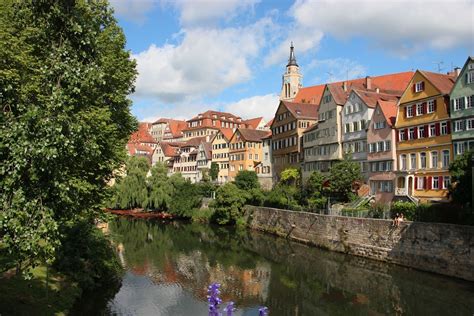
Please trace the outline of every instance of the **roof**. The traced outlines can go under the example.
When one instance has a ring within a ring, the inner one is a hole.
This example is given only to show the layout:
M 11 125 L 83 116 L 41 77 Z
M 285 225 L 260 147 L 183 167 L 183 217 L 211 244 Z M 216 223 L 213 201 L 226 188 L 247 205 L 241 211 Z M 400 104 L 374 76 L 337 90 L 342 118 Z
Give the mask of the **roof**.
M 235 115 L 227 112 L 223 112 L 212 110 L 208 110 L 208 111 L 201 113 L 200 113 L 189 120 L 187 122 L 204 118 L 212 118 L 213 115 L 217 115 L 218 118 L 222 117 L 220 116 L 230 117 L 236 119 L 241 119 L 241 117 Z
M 201 142 L 201 146 L 203 147 L 206 159 L 211 159 L 212 157 L 212 143 L 210 142 Z
M 378 103 L 386 120 L 389 125 L 390 126 L 394 126 L 395 124 L 398 108 L 397 101 L 390 100 L 392 101 L 379 100 Z
M 305 133 L 310 132 L 317 129 L 318 127 L 318 123 L 315 123 L 311 125 L 305 130 L 302 132 Z
M 269 127 L 267 128 L 271 127 L 271 126 L 273 122 L 274 118 L 273 118 L 265 124 L 265 127 Z
M 234 132 L 233 129 L 229 128 L 222 128 L 218 131 L 220 131 L 226 139 L 228 142 L 231 139 Z
M 244 124 L 248 125 L 248 128 L 257 129 L 261 122 L 264 121 L 263 118 L 264 117 L 256 117 L 258 118 L 254 118 L 246 120 L 243 121 Z
M 353 91 L 361 98 L 368 107 L 375 108 L 376 105 L 378 100 L 389 101 L 398 101 L 398 97 L 396 95 L 383 93 L 378 93 L 374 91 L 370 91 L 364 90 L 354 89 Z
M 185 142 L 181 147 L 197 147 L 199 146 L 201 142 L 205 142 L 206 140 L 206 136 L 202 136 L 204 137 L 198 137 L 192 138 Z
M 332 83 L 328 83 L 336 103 L 340 104 L 344 104 L 347 98 L 349 92 L 353 89 L 357 89 L 374 90 L 378 87 L 381 92 L 401 95 L 404 91 L 409 83 L 414 73 L 415 72 L 409 71 L 407 72 L 403 72 L 384 75 L 336 82 Z M 295 97 L 294 102 L 319 104 L 326 85 L 325 84 L 302 88 L 301 88 Z M 371 81 L 370 89 L 367 89 L 367 79 Z M 344 82 L 346 82 L 347 88 L 345 92 L 343 88 Z
M 243 128 L 239 128 L 238 130 L 241 136 L 247 141 L 258 142 L 269 135 L 272 132 L 259 130 Z
M 449 94 L 457 78 L 451 75 L 436 73 L 425 71 L 419 70 L 419 72 L 443 94 Z
M 182 132 L 187 126 L 187 125 L 186 121 L 174 120 L 170 120 L 169 124 L 169 128 L 171 133 L 173 136 L 174 137 L 180 137 L 184 134 Z
M 131 142 L 127 143 L 127 148 L 128 152 L 131 156 L 136 155 L 138 151 L 146 152 L 146 155 L 152 155 L 154 149 L 148 146 L 142 145 L 138 143 L 129 143 Z
M 138 128 L 138 130 L 131 135 L 129 141 L 129 143 L 156 143 L 155 139 L 153 138 L 149 132 L 150 126 L 151 128 L 151 123 L 141 122 L 140 121 Z
M 317 119 L 318 115 L 318 106 L 314 104 L 301 103 L 297 103 L 286 101 L 281 101 L 285 106 L 293 115 L 296 118 L 302 118 Z
M 165 142 L 161 142 L 160 145 L 161 148 L 163 153 L 166 157 L 171 157 L 177 154 L 177 153 L 179 149 L 184 143 L 177 143 Z

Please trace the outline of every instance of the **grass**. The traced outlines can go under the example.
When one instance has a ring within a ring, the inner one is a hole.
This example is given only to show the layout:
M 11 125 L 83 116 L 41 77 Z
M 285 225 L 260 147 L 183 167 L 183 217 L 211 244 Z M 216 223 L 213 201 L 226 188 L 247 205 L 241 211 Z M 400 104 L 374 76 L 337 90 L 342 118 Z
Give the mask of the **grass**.
M 74 303 L 81 296 L 81 291 L 77 284 L 69 282 L 65 277 L 49 269 L 49 280 L 46 279 L 47 270 L 45 266 L 40 266 L 32 270 L 33 276 L 31 280 L 25 280 L 15 275 L 11 270 L 0 276 L 0 315 L 67 315 Z

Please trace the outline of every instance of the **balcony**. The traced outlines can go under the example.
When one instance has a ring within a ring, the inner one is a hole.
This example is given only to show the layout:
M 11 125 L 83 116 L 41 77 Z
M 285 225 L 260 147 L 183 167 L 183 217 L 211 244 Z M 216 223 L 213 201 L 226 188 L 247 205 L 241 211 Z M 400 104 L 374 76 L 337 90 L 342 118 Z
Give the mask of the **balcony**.
M 395 195 L 398 196 L 406 196 L 407 194 L 407 189 L 405 188 L 396 188 L 395 191 Z

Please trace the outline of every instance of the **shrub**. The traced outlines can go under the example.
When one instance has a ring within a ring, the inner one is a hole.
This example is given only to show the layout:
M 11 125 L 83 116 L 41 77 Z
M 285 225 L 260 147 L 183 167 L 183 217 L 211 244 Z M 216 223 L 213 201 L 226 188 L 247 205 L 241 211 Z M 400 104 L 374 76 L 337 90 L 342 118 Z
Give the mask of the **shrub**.
M 208 208 L 204 209 L 198 209 L 194 210 L 191 217 L 193 222 L 206 223 L 210 223 L 214 215 L 214 210 L 211 208 Z
M 247 170 L 242 170 L 244 171 L 239 171 L 237 175 L 236 176 L 234 183 L 239 189 L 244 190 L 249 190 L 253 189 L 260 188 L 260 186 L 256 172 Z
M 397 202 L 392 203 L 391 208 L 391 217 L 395 217 L 396 214 L 403 214 L 406 219 L 411 221 L 415 220 L 417 210 L 417 206 L 415 203 L 409 202 L 395 201 Z
M 200 194 L 200 190 L 197 185 L 192 184 L 188 180 L 183 182 L 179 182 L 175 185 L 175 189 L 172 197 L 169 210 L 171 214 L 181 217 L 190 218 L 195 210 L 200 208 L 202 203 L 202 195 Z
M 242 217 L 243 215 L 242 209 L 246 202 L 249 198 L 249 194 L 245 191 L 238 188 L 235 184 L 231 183 L 227 183 L 219 188 L 216 192 L 216 196 L 215 200 L 211 202 L 210 207 L 214 209 L 215 212 L 213 216 L 213 220 L 219 224 L 223 225 L 228 224 L 235 224 L 238 218 Z

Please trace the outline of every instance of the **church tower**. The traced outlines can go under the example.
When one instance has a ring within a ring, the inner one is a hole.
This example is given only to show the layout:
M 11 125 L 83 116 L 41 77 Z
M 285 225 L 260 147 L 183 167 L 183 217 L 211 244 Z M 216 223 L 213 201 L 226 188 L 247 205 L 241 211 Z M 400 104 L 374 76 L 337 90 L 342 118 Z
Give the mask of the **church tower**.
M 286 70 L 282 77 L 282 88 L 280 98 L 280 100 L 291 101 L 294 99 L 298 91 L 302 86 L 302 76 L 299 72 L 299 67 L 296 61 L 294 50 L 293 42 L 291 42 L 290 50 L 290 54 L 287 66 L 286 65 Z

